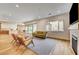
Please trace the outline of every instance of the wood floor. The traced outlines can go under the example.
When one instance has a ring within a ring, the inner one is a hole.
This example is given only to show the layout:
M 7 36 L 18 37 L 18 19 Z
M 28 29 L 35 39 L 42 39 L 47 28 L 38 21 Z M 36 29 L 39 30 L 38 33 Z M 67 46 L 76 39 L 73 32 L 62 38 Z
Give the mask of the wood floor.
M 60 40 L 56 40 L 57 42 L 56 46 L 55 46 L 54 50 L 51 50 L 50 55 L 75 55 L 75 54 L 70 46 L 70 45 L 69 41 Z
M 29 48 L 24 48 L 22 45 L 17 51 L 17 46 L 12 44 L 13 43 L 10 43 L 12 38 L 10 37 L 12 36 L 4 35 L 0 35 L 0 55 L 37 55 L 37 53 Z M 50 55 L 75 55 L 73 51 L 70 47 L 69 41 L 56 40 L 57 43 L 54 49 L 53 50 L 51 49 Z
M 8 35 L 0 35 L 0 55 L 36 55 L 37 53 L 33 51 L 29 48 L 28 47 L 26 48 L 22 46 L 21 45 L 19 49 L 18 46 L 15 45 L 17 44 L 13 44 L 11 43 L 12 37 Z

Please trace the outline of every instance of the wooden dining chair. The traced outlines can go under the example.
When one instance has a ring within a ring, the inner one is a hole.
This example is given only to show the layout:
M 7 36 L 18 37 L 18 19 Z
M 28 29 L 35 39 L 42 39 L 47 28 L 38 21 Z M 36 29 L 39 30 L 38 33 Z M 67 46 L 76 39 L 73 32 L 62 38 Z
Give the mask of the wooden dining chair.
M 24 41 L 22 37 L 18 37 L 17 35 L 17 39 L 19 43 L 19 45 L 16 50 L 18 50 L 19 49 L 21 45 L 25 47 L 26 49 L 28 45 L 32 43 L 34 47 L 34 44 L 32 40 L 32 39 L 25 40 Z
M 28 45 L 32 43 L 32 40 L 31 39 L 27 40 L 23 40 L 23 38 L 22 37 L 18 37 L 17 35 L 17 39 L 19 43 L 19 45 L 17 47 L 16 51 L 19 50 L 20 46 L 25 46 L 23 47 L 27 48 Z M 26 49 L 24 49 L 21 54 L 23 54 L 26 50 Z
M 33 43 L 32 39 L 30 39 L 26 40 L 26 38 L 24 41 L 22 37 L 17 37 L 17 39 L 20 45 L 22 45 L 26 47 L 31 43 L 33 44 Z
M 14 40 L 13 41 L 13 42 L 18 44 L 16 50 L 16 51 L 19 50 L 20 46 L 24 46 L 26 48 L 28 48 L 26 47 L 30 44 L 33 44 L 34 47 L 34 44 L 32 39 L 31 38 L 27 39 L 27 37 L 25 40 L 21 37 L 19 35 L 11 34 Z M 26 51 L 26 49 L 23 51 L 22 52 L 23 55 L 24 51 Z
M 17 43 L 18 43 L 17 36 L 15 34 L 11 34 L 13 38 L 14 39 L 10 42 L 14 44 Z

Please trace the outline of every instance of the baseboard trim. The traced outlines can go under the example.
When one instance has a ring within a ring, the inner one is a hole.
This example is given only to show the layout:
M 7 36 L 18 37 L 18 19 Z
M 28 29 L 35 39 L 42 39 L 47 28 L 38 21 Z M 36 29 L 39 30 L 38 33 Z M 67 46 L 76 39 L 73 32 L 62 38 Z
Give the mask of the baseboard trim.
M 59 40 L 70 41 L 70 40 L 60 38 L 52 37 L 46 37 L 48 38 L 55 39 Z

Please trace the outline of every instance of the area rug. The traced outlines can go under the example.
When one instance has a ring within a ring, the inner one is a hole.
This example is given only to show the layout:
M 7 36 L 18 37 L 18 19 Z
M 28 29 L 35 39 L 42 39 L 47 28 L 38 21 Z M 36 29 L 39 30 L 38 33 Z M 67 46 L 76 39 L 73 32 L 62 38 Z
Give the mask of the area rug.
M 56 41 L 52 39 L 47 38 L 45 39 L 34 38 L 33 41 L 35 45 L 34 47 L 31 45 L 29 45 L 29 49 L 30 48 L 34 51 L 38 53 L 40 55 L 49 55 L 51 51 L 52 50 L 53 50 L 56 44 Z

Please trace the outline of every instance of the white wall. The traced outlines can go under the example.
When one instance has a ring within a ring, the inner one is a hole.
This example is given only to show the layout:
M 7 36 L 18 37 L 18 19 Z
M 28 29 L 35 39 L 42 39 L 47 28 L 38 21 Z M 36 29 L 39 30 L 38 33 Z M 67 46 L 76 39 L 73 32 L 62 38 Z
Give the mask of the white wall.
M 37 24 L 37 31 L 46 31 L 46 25 L 48 21 L 47 19 L 42 19 L 38 21 Z
M 41 20 L 36 20 L 28 22 L 25 23 L 26 27 L 27 26 L 31 24 L 37 24 L 37 31 L 46 31 L 46 25 L 48 21 L 48 19 L 39 19 Z
M 49 21 L 53 21 L 58 20 L 59 21 L 63 20 L 64 24 L 64 31 L 62 32 L 58 31 L 60 32 L 57 32 L 49 31 L 47 36 L 49 37 L 62 39 L 69 40 L 70 39 L 69 35 L 70 37 L 69 32 L 69 28 L 68 30 L 69 26 L 69 13 L 65 13 L 60 15 L 54 16 L 52 16 L 47 18 L 41 19 L 37 21 L 37 20 L 32 21 L 28 23 L 28 22 L 24 24 L 28 25 L 27 24 L 37 23 L 37 31 L 46 31 L 46 25 L 48 22 Z
M 15 30 L 16 30 L 17 26 L 17 24 L 13 23 L 1 23 L 1 29 L 8 30 L 12 29 Z
M 61 21 L 62 19 L 64 23 L 64 31 L 62 33 L 61 31 L 57 32 L 49 31 L 48 33 L 48 37 L 52 37 L 57 38 L 69 40 L 70 39 L 69 35 L 70 37 L 69 32 L 69 28 L 68 30 L 69 26 L 69 13 L 65 13 L 57 16 L 47 18 L 52 21 L 57 20 Z
M 24 29 L 25 31 L 25 25 L 18 25 L 17 28 L 17 30 L 23 32 Z

